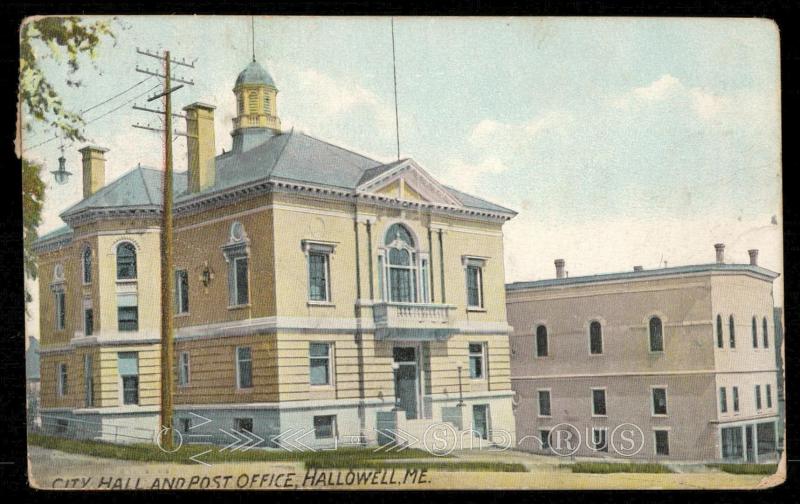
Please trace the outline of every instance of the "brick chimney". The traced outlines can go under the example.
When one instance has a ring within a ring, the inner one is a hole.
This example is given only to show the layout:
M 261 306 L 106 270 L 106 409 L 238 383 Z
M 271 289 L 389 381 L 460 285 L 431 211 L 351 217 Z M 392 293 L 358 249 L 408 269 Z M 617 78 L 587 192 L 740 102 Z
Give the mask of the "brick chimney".
M 212 187 L 215 181 L 215 153 L 214 106 L 197 102 L 183 108 L 186 113 L 188 164 L 188 192 L 196 193 Z
M 556 259 L 554 262 L 556 269 L 556 278 L 560 279 L 565 277 L 565 260 L 563 259 Z
M 757 266 L 758 253 L 758 249 L 750 249 L 752 250 L 748 250 L 748 252 L 750 260 L 750 265 Z
M 723 264 L 724 262 L 724 257 L 725 245 L 722 243 L 718 243 L 714 245 L 716 252 L 716 263 L 719 264 Z
M 104 154 L 108 149 L 95 146 L 86 146 L 78 151 L 82 154 L 83 176 L 83 197 L 85 198 L 95 193 L 105 185 L 105 161 Z

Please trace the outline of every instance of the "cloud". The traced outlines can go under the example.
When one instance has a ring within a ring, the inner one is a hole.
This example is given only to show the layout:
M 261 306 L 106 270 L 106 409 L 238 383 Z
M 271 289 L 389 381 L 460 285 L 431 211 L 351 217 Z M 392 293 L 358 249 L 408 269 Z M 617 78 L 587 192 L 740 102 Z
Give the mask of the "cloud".
M 477 163 L 468 162 L 461 159 L 453 159 L 446 161 L 440 179 L 448 184 L 466 192 L 475 192 L 490 178 L 504 173 L 510 168 L 496 157 L 490 157 Z
M 492 119 L 484 119 L 478 122 L 471 130 L 468 139 L 472 146 L 482 148 L 490 147 L 496 151 L 503 151 L 509 149 L 516 150 L 522 147 L 529 146 L 531 142 L 549 132 L 561 135 L 566 134 L 573 122 L 573 115 L 565 111 L 559 110 L 549 110 L 541 113 L 525 121 L 517 123 L 505 123 Z
M 647 86 L 636 88 L 631 93 L 641 100 L 650 101 L 659 101 L 665 99 L 682 88 L 684 87 L 678 79 L 666 73 L 658 79 Z

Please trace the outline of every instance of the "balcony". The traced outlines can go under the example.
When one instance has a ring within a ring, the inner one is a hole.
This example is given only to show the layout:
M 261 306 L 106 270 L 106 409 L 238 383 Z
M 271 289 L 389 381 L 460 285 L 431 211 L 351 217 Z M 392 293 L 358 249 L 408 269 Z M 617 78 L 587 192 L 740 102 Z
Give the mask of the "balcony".
M 377 340 L 428 341 L 445 340 L 460 331 L 452 321 L 450 312 L 455 309 L 454 305 L 413 303 L 382 302 L 373 305 L 373 313 Z

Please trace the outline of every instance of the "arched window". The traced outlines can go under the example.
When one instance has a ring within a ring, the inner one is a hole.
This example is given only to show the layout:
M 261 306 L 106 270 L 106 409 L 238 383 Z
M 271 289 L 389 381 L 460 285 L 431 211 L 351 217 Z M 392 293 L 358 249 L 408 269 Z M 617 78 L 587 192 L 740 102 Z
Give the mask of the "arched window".
M 757 325 L 757 321 L 755 316 L 753 316 L 752 319 L 752 340 L 753 348 L 758 348 L 758 342 Z
M 90 284 L 92 281 L 92 251 L 90 247 L 85 247 L 83 251 L 82 258 L 82 264 L 83 284 Z
M 237 102 L 238 114 L 240 115 L 244 115 L 244 101 L 243 96 L 244 95 L 240 94 L 237 97 Z
M 117 246 L 116 262 L 117 266 L 117 280 L 133 279 L 137 279 L 137 265 L 136 250 L 133 244 L 125 241 Z
M 724 344 L 723 329 L 722 319 L 719 313 L 716 320 L 717 340 L 717 348 L 723 348 Z
M 764 348 L 769 348 L 768 327 L 768 322 L 766 317 L 764 317 L 762 321 L 762 328 L 763 344 Z
M 661 319 L 656 316 L 650 318 L 649 323 L 649 334 L 650 352 L 663 352 L 664 348 L 663 335 L 663 327 Z
M 270 102 L 270 98 L 269 93 L 265 92 L 264 95 L 264 113 L 268 115 L 271 115 Z
M 386 261 L 389 301 L 394 302 L 417 302 L 417 255 L 413 238 L 407 228 L 400 224 L 393 224 L 386 233 L 385 244 L 387 248 L 386 255 Z
M 735 332 L 735 326 L 734 319 L 733 315 L 729 315 L 729 345 L 732 349 L 736 347 Z
M 536 329 L 536 353 L 537 357 L 546 357 L 548 354 L 548 339 L 547 328 L 543 325 L 539 325 Z
M 603 352 L 602 327 L 599 321 L 592 321 L 590 324 L 590 354 L 602 354 Z

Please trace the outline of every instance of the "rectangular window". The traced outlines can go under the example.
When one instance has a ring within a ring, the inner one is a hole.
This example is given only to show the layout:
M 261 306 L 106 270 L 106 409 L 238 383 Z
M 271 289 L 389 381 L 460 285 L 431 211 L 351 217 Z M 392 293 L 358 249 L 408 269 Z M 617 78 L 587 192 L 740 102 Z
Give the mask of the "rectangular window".
M 537 357 L 546 357 L 548 354 L 548 336 L 546 326 L 541 325 L 536 328 L 536 349 Z
M 90 354 L 84 354 L 84 402 L 86 407 L 92 407 L 93 405 L 94 392 L 93 385 L 93 356 Z
M 181 427 L 181 431 L 185 433 L 190 431 L 192 427 L 192 423 L 191 418 L 182 418 L 180 419 Z
M 739 394 L 738 387 L 734 386 L 733 388 L 732 386 L 733 404 L 733 411 L 735 412 L 739 412 Z
M 238 432 L 242 432 L 253 433 L 253 418 L 234 418 L 234 430 Z
M 481 379 L 485 378 L 484 365 L 484 361 L 485 345 L 482 343 L 469 343 L 469 354 L 470 376 L 473 379 Z
M 139 404 L 139 354 L 136 352 L 119 352 L 117 355 L 117 366 L 119 370 L 119 376 L 122 381 L 122 404 Z
M 772 385 L 769 384 L 765 385 L 766 404 L 768 409 L 773 407 L 772 406 L 772 401 L 771 386 Z
M 538 390 L 539 416 L 543 416 L 548 417 L 551 415 L 551 396 L 549 390 Z
M 232 304 L 235 305 L 245 305 L 249 303 L 249 282 L 248 261 L 248 257 L 241 257 L 234 259 L 234 284 Z
M 608 452 L 607 429 L 603 428 L 592 428 L 592 435 L 593 449 L 598 452 Z
M 239 347 L 236 349 L 237 371 L 237 387 L 240 389 L 245 389 L 252 388 L 253 385 L 252 380 L 252 355 L 250 347 Z
M 654 430 L 655 438 L 655 449 L 656 455 L 662 455 L 666 456 L 669 455 L 669 432 L 666 430 Z
M 667 415 L 667 392 L 666 388 L 662 388 L 652 388 L 653 414 L 655 415 Z
M 186 386 L 189 384 L 190 376 L 190 359 L 188 351 L 184 351 L 179 354 L 178 382 L 179 386 Z
M 335 429 L 335 423 L 336 415 L 325 415 L 323 416 L 314 416 L 313 421 L 314 431 L 316 439 L 331 439 L 334 437 Z
M 467 265 L 467 283 L 468 303 L 468 307 L 475 308 L 483 308 L 482 275 L 482 269 L 479 265 Z
M 187 270 L 177 270 L 175 273 L 175 293 L 176 313 L 181 314 L 189 312 L 189 285 L 188 281 L 189 279 Z
M 549 440 L 550 436 L 550 430 L 543 429 L 539 431 L 540 441 L 542 450 L 549 450 L 550 446 Z
M 91 336 L 93 333 L 93 308 L 85 308 L 84 311 L 84 332 L 85 336 Z
M 138 352 L 118 352 L 118 372 L 122 382 L 123 402 L 124 405 L 135 405 L 139 403 L 139 379 L 138 356 Z
M 593 321 L 590 325 L 590 353 L 594 355 L 598 355 L 603 353 L 603 348 L 602 327 L 599 321 Z
M 118 318 L 118 331 L 138 331 L 138 298 L 136 294 L 120 294 L 117 296 Z
M 724 459 L 735 459 L 742 458 L 744 453 L 744 446 L 741 427 L 728 427 L 721 429 L 722 447 L 722 455 Z
M 727 413 L 728 409 L 727 404 L 727 392 L 725 387 L 720 387 L 719 390 L 719 394 L 720 412 L 723 413 Z
M 63 397 L 67 395 L 68 391 L 68 372 L 66 363 L 58 363 L 58 383 L 57 381 L 58 388 L 58 392 L 59 396 Z
M 308 257 L 309 279 L 309 300 L 324 302 L 330 301 L 329 288 L 329 258 L 328 254 L 317 252 L 309 252 Z
M 65 326 L 65 313 L 66 309 L 65 304 L 65 292 L 60 290 L 54 292 L 55 314 L 55 326 L 56 330 L 64 330 Z
M 761 410 L 762 408 L 761 386 L 759 385 L 755 385 L 755 405 L 757 410 Z
M 592 389 L 592 398 L 593 400 L 592 407 L 593 405 L 592 414 L 596 416 L 606 416 L 606 391 L 603 389 Z
M 332 382 L 331 364 L 332 358 L 331 353 L 332 345 L 327 343 L 310 343 L 309 348 L 310 363 L 309 376 L 311 385 L 330 385 Z

